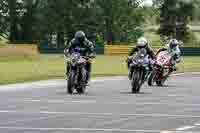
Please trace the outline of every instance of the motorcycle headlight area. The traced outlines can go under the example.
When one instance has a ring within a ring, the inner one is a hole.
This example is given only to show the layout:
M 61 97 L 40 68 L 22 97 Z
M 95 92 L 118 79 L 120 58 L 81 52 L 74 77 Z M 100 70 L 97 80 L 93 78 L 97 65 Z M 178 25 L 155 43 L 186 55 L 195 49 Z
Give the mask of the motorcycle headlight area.
M 138 63 L 144 63 L 144 59 L 138 59 Z
M 71 62 L 77 62 L 79 60 L 79 56 L 74 55 L 74 56 L 71 57 Z
M 145 54 L 141 54 L 140 57 L 143 57 L 141 58 L 145 57 Z
M 85 63 L 87 61 L 83 58 L 80 58 L 78 61 L 78 63 L 82 64 L 80 63 Z

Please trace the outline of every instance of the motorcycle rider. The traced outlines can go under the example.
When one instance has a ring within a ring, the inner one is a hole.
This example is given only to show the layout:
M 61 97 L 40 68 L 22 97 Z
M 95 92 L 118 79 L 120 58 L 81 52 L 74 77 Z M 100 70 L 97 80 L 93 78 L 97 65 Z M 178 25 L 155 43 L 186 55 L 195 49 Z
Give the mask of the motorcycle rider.
M 176 63 L 180 63 L 181 59 L 180 61 L 181 52 L 179 46 L 179 41 L 176 39 L 171 39 L 167 45 L 166 46 L 168 47 L 159 49 L 157 53 L 156 52 L 156 57 L 160 52 L 164 51 L 168 51 L 168 54 L 169 52 L 172 56 L 172 60 L 171 62 L 172 68 L 171 66 L 170 71 L 169 75 L 170 74 L 174 71 L 176 71 Z
M 134 54 L 140 50 L 140 49 L 145 48 L 147 52 L 147 56 L 148 54 L 150 58 L 150 60 L 154 60 L 155 59 L 155 55 L 152 48 L 150 46 L 146 38 L 145 37 L 141 37 L 137 40 L 136 47 L 131 49 L 128 55 L 127 63 L 129 71 L 129 79 L 131 80 L 132 75 L 131 74 L 133 73 L 131 73 L 129 68 L 131 63 L 132 63 L 132 58 Z M 151 72 L 152 69 L 151 64 L 149 64 L 149 68 Z
M 68 45 L 67 46 L 67 42 L 65 42 L 65 44 L 67 47 L 65 48 L 64 53 L 66 56 L 70 56 L 68 55 L 72 54 L 73 50 L 78 49 L 76 48 L 80 49 L 80 52 L 81 56 L 85 56 L 88 57 L 88 61 L 89 59 L 90 58 L 94 58 L 95 56 L 94 48 L 94 44 L 86 38 L 86 36 L 84 32 L 82 31 L 77 31 L 74 36 L 74 38 L 70 41 Z M 88 81 L 90 80 L 91 66 L 91 62 L 87 61 L 86 67 L 87 73 L 88 71 L 87 76 L 87 81 L 86 81 L 88 85 Z M 69 71 L 69 65 L 70 65 L 68 61 L 67 63 L 67 68 L 66 75 L 68 75 Z

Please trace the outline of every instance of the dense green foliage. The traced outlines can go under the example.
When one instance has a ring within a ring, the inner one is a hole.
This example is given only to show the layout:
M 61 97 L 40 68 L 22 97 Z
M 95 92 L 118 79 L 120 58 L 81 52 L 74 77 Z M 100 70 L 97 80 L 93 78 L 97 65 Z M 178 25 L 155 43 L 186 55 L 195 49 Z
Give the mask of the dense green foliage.
M 161 22 L 161 28 L 163 23 L 162 18 L 167 23 L 168 17 L 172 18 L 172 24 L 174 24 L 173 14 L 180 16 L 178 19 L 182 24 L 180 29 L 182 28 L 186 31 L 186 26 L 190 21 L 188 20 L 193 20 L 194 23 L 198 22 L 200 18 L 199 14 L 200 4 L 199 0 L 192 0 L 189 3 L 185 0 L 153 0 L 154 3 L 152 7 L 140 5 L 143 0 L 0 0 L 0 35 L 8 35 L 11 42 L 31 42 L 42 39 L 47 38 L 49 34 L 56 33 L 58 34 L 58 40 L 61 40 L 60 44 L 63 44 L 64 38 L 68 40 L 72 38 L 75 31 L 80 29 L 85 31 L 89 38 L 93 39 L 97 36 L 103 40 L 110 42 L 117 41 L 135 41 L 135 39 L 143 34 L 143 27 L 151 25 L 157 25 Z M 161 33 L 168 36 L 172 33 L 170 32 L 176 33 L 179 38 L 179 33 L 174 32 L 174 27 L 168 26 L 166 32 Z M 181 33 L 181 35 L 185 33 Z

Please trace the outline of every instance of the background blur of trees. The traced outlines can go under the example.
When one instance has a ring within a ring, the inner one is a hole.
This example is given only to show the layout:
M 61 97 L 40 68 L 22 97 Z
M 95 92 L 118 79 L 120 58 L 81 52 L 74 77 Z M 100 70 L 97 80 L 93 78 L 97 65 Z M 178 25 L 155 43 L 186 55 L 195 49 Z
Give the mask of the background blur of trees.
M 89 38 L 94 39 L 97 37 L 109 42 L 118 41 L 135 41 L 137 37 L 143 34 L 144 27 L 160 24 L 160 34 L 166 36 L 176 36 L 180 39 L 183 39 L 187 31 L 187 24 L 189 23 L 197 25 L 200 21 L 200 0 L 153 0 L 153 6 L 141 6 L 142 0 L 0 0 L 0 36 L 8 36 L 10 42 L 19 42 L 30 43 L 39 40 L 48 38 L 49 35 L 56 33 L 59 41 L 62 41 L 58 44 L 63 45 L 63 40 L 70 40 L 76 30 L 84 30 L 87 34 Z

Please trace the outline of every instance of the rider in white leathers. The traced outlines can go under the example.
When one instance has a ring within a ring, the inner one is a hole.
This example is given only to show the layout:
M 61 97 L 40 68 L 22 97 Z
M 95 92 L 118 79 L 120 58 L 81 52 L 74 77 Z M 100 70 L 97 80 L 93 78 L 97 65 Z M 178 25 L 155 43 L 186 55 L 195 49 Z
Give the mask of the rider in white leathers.
M 179 47 L 179 43 L 178 40 L 174 39 L 171 39 L 167 45 L 166 44 L 166 48 L 163 48 L 159 49 L 156 55 L 157 55 L 161 52 L 164 51 L 168 51 L 168 53 L 170 53 L 172 57 L 172 63 L 171 61 L 172 69 L 170 69 L 170 73 L 174 71 L 176 71 L 176 63 L 180 63 L 181 59 L 180 61 L 181 52 Z

